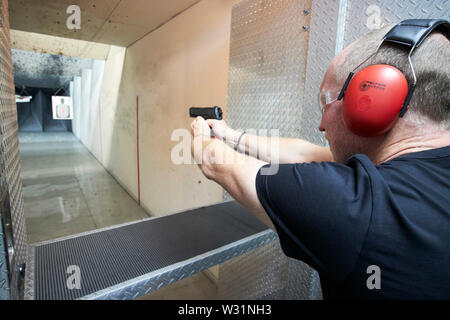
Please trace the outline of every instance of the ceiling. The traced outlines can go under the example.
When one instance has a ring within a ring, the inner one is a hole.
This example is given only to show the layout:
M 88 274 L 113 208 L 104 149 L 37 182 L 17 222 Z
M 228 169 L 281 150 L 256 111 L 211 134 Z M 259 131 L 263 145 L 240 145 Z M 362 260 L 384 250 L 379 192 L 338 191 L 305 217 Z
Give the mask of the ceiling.
M 105 60 L 107 59 L 111 45 L 98 43 L 53 36 L 16 30 L 10 30 L 11 48 L 20 50 L 57 55 L 61 55 L 88 59 Z
M 172 18 L 200 1 L 198 0 L 9 0 L 10 25 L 11 29 L 95 42 L 127 47 Z M 67 7 L 74 4 L 78 5 L 81 10 L 81 30 L 71 30 L 67 28 L 66 22 L 70 15 L 66 13 Z

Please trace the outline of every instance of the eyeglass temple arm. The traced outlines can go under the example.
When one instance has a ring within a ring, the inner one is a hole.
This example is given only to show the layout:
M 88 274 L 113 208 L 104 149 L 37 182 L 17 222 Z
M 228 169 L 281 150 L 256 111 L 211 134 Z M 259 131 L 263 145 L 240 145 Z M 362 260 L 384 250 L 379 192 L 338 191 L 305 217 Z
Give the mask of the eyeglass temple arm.
M 414 68 L 411 58 L 412 52 L 414 51 L 415 47 L 413 45 L 408 56 L 408 58 L 413 76 L 414 80 L 413 84 L 409 87 L 407 96 L 405 99 L 404 103 L 400 112 L 399 117 L 402 118 L 405 114 L 408 109 L 409 104 L 415 90 L 417 82 L 417 79 Z

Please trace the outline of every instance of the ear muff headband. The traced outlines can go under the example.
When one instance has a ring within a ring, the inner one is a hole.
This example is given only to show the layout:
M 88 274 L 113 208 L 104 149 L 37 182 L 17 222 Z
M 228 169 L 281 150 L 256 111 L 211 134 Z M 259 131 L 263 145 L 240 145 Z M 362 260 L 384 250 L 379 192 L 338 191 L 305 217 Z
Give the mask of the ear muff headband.
M 417 80 L 411 59 L 412 54 L 415 48 L 420 46 L 424 39 L 436 28 L 442 27 L 442 31 L 448 38 L 450 33 L 450 22 L 442 19 L 409 19 L 401 22 L 395 26 L 384 36 L 375 52 L 354 69 L 358 69 L 365 62 L 377 53 L 384 41 L 396 43 L 411 48 L 408 57 L 415 82 L 408 86 L 405 76 L 396 68 L 388 65 L 373 65 L 363 69 L 355 75 L 353 71 L 349 74 L 337 100 L 343 100 L 342 117 L 345 124 L 352 132 L 360 136 L 371 137 L 385 133 L 393 126 L 398 117 L 403 117 L 407 110 L 415 89 Z

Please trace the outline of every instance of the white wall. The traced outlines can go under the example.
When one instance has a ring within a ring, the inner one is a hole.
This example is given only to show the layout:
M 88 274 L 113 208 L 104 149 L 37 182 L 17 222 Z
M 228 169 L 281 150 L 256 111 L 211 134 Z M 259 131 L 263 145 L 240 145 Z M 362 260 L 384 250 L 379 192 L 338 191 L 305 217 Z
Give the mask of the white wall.
M 139 196 L 138 184 L 140 179 L 140 193 L 141 205 L 154 215 L 163 215 L 211 204 L 222 202 L 222 188 L 215 183 L 206 179 L 196 165 L 175 165 L 171 160 L 171 150 L 178 143 L 171 141 L 171 133 L 178 128 L 190 129 L 189 107 L 220 105 L 226 112 L 231 7 L 239 0 L 203 0 L 168 22 L 127 49 L 112 46 L 103 66 L 96 62 L 91 70 L 85 70 L 80 80 L 74 80 L 74 99 L 78 89 L 81 93 L 80 107 L 74 102 L 80 125 L 74 118 L 74 132 L 92 153 L 136 200 Z M 139 124 L 136 119 L 136 100 L 139 96 Z M 139 148 L 140 175 L 138 181 L 137 154 Z M 137 125 L 139 126 L 139 147 L 137 141 Z
M 128 156 L 133 158 L 127 160 L 127 155 L 114 151 L 119 139 L 115 138 L 117 112 L 118 104 L 119 89 L 122 77 L 122 73 L 126 51 L 127 48 L 112 46 L 106 61 L 104 74 L 100 94 L 100 123 L 101 129 L 100 133 L 101 137 L 102 151 L 101 155 L 102 163 L 131 194 L 136 195 L 136 182 L 127 180 L 128 173 L 126 168 L 136 163 L 135 152 Z M 133 145 L 136 143 L 132 141 Z
M 83 69 L 81 77 L 74 77 L 73 86 L 71 90 L 71 95 L 73 100 L 74 114 L 74 118 L 72 122 L 72 130 L 74 134 L 91 152 L 101 162 L 101 147 L 100 118 L 101 114 L 99 101 L 105 63 L 105 61 L 99 60 L 93 60 L 92 69 Z
M 100 96 L 100 92 L 102 84 L 105 62 L 101 60 L 94 60 L 93 65 L 91 77 L 91 89 L 90 100 L 89 104 L 90 108 L 88 114 L 89 119 L 87 132 L 88 132 L 86 144 L 91 151 L 94 156 L 102 163 L 101 150 L 101 142 L 100 121 L 101 113 Z
M 80 133 L 81 111 L 81 77 L 74 77 L 73 84 L 73 88 L 71 91 L 71 95 L 73 103 L 73 110 L 74 114 L 72 122 L 72 130 L 75 136 L 80 139 L 81 135 Z

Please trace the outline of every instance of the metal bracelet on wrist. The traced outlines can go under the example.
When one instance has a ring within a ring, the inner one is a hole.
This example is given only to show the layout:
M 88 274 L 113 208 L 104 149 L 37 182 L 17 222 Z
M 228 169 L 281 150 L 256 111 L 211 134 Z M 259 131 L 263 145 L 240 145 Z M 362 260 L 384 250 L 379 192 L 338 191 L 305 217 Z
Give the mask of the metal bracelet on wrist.
M 241 152 L 239 150 L 239 145 L 242 138 L 246 133 L 246 131 L 244 130 L 239 137 L 235 146 L 235 151 Z

